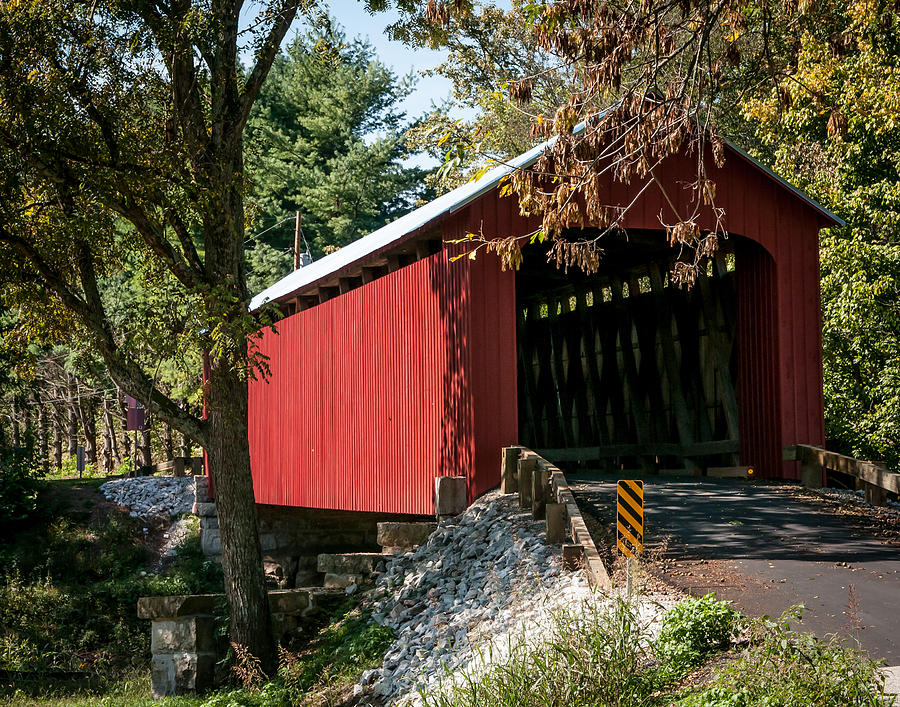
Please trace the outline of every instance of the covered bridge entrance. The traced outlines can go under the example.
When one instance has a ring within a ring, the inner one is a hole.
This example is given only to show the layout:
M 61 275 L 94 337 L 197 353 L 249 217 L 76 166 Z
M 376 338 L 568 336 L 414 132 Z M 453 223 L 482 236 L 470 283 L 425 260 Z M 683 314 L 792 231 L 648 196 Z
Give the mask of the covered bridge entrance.
M 512 169 L 532 163 L 544 148 L 540 146 L 348 246 L 291 274 L 253 299 L 254 309 L 274 300 L 287 316 L 259 344 L 273 375 L 250 384 L 250 442 L 256 501 L 265 504 L 393 513 L 432 513 L 435 476 L 465 475 L 470 499 L 499 483 L 498 451 L 503 446 L 521 442 L 555 461 L 578 460 L 643 469 L 752 465 L 762 477 L 799 478 L 799 464 L 780 459 L 783 445 L 824 443 L 818 253 L 818 229 L 838 222 L 831 214 L 732 147 L 724 169 L 710 168 L 730 234 L 693 289 L 681 290 L 667 281 L 672 255 L 658 221 L 669 209 L 660 194 L 646 191 L 628 212 L 621 234 L 605 239 L 606 255 L 597 274 L 557 271 L 540 252 L 527 252 L 519 272 L 504 272 L 493 255 L 451 262 L 451 241 L 477 231 L 488 237 L 530 234 L 538 224 L 521 216 L 514 197 L 500 198 L 497 185 Z M 656 176 L 665 184 L 682 184 L 694 168 L 687 157 L 669 159 Z M 625 204 L 633 200 L 626 186 L 610 182 L 608 201 Z

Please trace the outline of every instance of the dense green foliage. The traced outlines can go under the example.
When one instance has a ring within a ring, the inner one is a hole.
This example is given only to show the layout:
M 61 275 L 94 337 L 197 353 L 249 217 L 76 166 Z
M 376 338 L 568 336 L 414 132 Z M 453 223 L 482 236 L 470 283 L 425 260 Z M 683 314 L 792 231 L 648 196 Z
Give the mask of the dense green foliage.
M 37 508 L 37 498 L 42 472 L 33 462 L 33 450 L 31 446 L 15 448 L 5 446 L 0 439 L 0 531 L 14 522 L 23 520 Z
M 149 656 L 149 633 L 146 621 L 138 620 L 135 605 L 140 596 L 198 593 L 222 590 L 221 569 L 202 555 L 196 522 L 187 541 L 180 548 L 176 564 L 161 573 L 151 571 L 142 521 L 106 507 L 96 507 L 103 497 L 84 491 L 99 486 L 99 481 L 49 481 L 41 497 L 39 510 L 0 546 L 0 669 L 23 671 L 36 677 L 49 670 L 75 671 L 96 679 L 115 678 L 126 665 L 147 667 Z M 80 503 L 72 506 L 64 498 L 79 488 Z
M 831 228 L 821 236 L 822 289 L 824 320 L 825 388 L 827 431 L 831 446 L 860 458 L 885 460 L 892 466 L 900 465 L 900 147 L 900 14 L 895 6 L 881 2 L 822 3 L 797 34 L 784 57 L 784 70 L 776 82 L 740 104 L 761 145 L 756 153 L 785 177 L 806 190 L 847 221 L 847 228 Z
M 883 701 L 883 681 L 874 662 L 837 642 L 825 643 L 790 630 L 786 618 L 776 622 L 768 619 L 747 622 L 725 603 L 711 596 L 684 600 L 664 614 L 662 631 L 655 636 L 651 627 L 641 620 L 636 607 L 619 598 L 589 609 L 585 616 L 566 611 L 556 614 L 554 626 L 534 645 L 518 644 L 505 659 L 466 676 L 424 697 L 428 707 L 614 707 L 662 707 L 667 704 L 688 707 L 745 707 L 803 705 L 834 707 L 891 704 Z M 683 688 L 678 681 L 709 660 L 711 679 L 695 687 Z M 746 626 L 750 641 L 738 651 L 732 644 L 735 629 Z
M 823 641 L 810 634 L 802 634 L 790 631 L 787 618 L 799 618 L 799 612 L 787 615 L 780 620 L 762 619 L 753 623 L 750 647 L 741 653 L 737 660 L 720 671 L 709 684 L 692 691 L 673 704 L 679 707 L 791 707 L 798 705 L 877 707 L 889 706 L 896 701 L 883 695 L 883 680 L 880 676 L 877 664 L 842 645 L 838 639 Z
M 681 601 L 665 615 L 660 633 L 654 644 L 655 653 L 664 674 L 679 677 L 685 672 L 699 664 L 711 654 L 728 648 L 738 625 L 740 616 L 738 612 L 731 608 L 728 602 L 718 601 L 712 593 L 700 598 L 688 598 Z
M 252 198 L 258 211 L 253 231 L 268 230 L 247 253 L 252 270 L 251 291 L 256 291 L 290 269 L 295 226 L 294 211 L 302 212 L 304 236 L 315 258 L 330 248 L 343 246 L 403 214 L 423 195 L 421 170 L 401 164 L 407 152 L 403 137 L 407 117 L 397 106 L 412 88 L 412 77 L 397 78 L 388 67 L 378 61 L 370 44 L 360 39 L 349 39 L 326 15 L 312 29 L 298 36 L 276 59 L 250 118 L 246 151 L 247 169 L 252 181 Z

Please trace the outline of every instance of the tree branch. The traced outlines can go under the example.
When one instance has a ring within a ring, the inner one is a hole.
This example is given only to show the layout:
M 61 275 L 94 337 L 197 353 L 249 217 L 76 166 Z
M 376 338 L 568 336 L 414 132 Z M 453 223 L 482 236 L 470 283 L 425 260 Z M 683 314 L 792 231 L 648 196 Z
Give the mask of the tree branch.
M 205 422 L 185 413 L 178 405 L 160 392 L 139 365 L 129 358 L 124 356 L 116 343 L 105 316 L 89 249 L 83 245 L 78 250 L 78 271 L 84 296 L 80 296 L 71 289 L 63 276 L 49 263 L 32 244 L 23 238 L 10 232 L 4 225 L 0 223 L 0 243 L 7 243 L 27 259 L 38 272 L 46 285 L 81 322 L 92 336 L 113 380 L 140 400 L 155 414 L 180 431 L 195 439 L 205 446 L 208 436 Z
M 284 0 L 280 9 L 275 11 L 275 18 L 266 38 L 256 55 L 255 63 L 241 93 L 240 100 L 239 116 L 235 124 L 235 131 L 234 140 L 239 139 L 250 113 L 252 107 L 266 78 L 283 39 L 294 20 L 302 3 L 302 0 Z

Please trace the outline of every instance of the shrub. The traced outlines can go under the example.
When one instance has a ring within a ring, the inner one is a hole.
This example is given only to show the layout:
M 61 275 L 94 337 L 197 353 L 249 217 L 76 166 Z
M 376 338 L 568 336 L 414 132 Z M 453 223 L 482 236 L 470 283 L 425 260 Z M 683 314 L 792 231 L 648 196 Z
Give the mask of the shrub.
M 674 679 L 703 662 L 706 657 L 729 646 L 740 616 L 726 601 L 718 601 L 712 593 L 700 598 L 683 599 L 665 614 L 660 633 L 654 644 L 654 652 L 660 663 L 661 674 L 667 679 Z
M 895 700 L 885 699 L 884 683 L 877 664 L 858 650 L 847 646 L 837 637 L 821 640 L 812 635 L 793 632 L 789 627 L 789 620 L 799 618 L 799 610 L 794 610 L 775 621 L 766 617 L 751 623 L 750 645 L 733 664 L 722 670 L 710 685 L 688 694 L 675 703 L 679 707 L 792 707 L 798 705 L 816 705 L 820 707 L 890 707 Z
M 36 509 L 37 494 L 40 487 L 41 471 L 32 461 L 32 449 L 27 448 L 0 448 L 0 527 L 24 519 Z

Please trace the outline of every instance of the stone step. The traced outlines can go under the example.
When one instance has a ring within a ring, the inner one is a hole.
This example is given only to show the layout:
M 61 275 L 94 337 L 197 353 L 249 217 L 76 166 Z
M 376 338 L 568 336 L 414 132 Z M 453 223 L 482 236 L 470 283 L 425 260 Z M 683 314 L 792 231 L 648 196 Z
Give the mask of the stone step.
M 323 553 L 317 555 L 317 568 L 320 573 L 331 574 L 370 575 L 375 572 L 381 572 L 385 570 L 386 557 L 383 553 L 347 553 L 335 554 Z
M 383 554 L 391 554 L 397 552 L 404 552 L 423 544 L 437 527 L 437 523 L 433 522 L 379 522 L 377 526 L 377 542 L 383 549 Z

